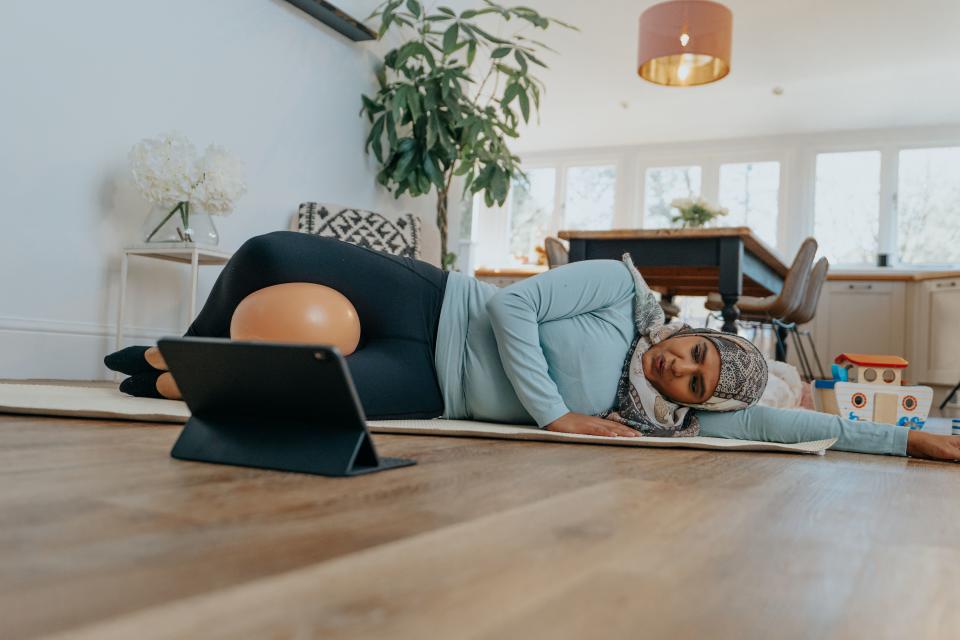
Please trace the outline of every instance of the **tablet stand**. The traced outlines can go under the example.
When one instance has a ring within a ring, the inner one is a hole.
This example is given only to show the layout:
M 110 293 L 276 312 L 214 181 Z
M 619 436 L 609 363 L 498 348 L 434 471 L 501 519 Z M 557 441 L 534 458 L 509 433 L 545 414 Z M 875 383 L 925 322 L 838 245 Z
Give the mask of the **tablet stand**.
M 264 468 L 331 476 L 351 476 L 416 464 L 413 460 L 376 456 L 368 431 L 351 429 L 340 429 L 327 425 L 288 419 L 230 416 L 194 416 L 190 418 L 171 452 L 172 457 L 179 459 Z

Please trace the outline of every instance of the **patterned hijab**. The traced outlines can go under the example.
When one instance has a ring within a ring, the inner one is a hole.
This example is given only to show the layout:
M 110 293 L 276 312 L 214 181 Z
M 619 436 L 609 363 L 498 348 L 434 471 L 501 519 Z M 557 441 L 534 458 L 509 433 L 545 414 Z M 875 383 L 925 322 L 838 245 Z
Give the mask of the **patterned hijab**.
M 767 383 L 768 375 L 766 362 L 761 352 L 751 342 L 740 336 L 707 329 L 695 329 L 678 322 L 665 324 L 665 317 L 657 299 L 633 264 L 629 254 L 623 254 L 623 260 L 633 277 L 636 290 L 634 313 L 636 336 L 627 355 L 618 387 L 616 406 L 600 414 L 602 417 L 620 422 L 650 436 L 673 437 L 694 436 L 699 433 L 699 423 L 693 409 L 712 411 L 730 411 L 744 409 L 758 402 Z M 656 390 L 644 375 L 641 358 L 653 345 L 675 336 L 701 336 L 709 340 L 717 349 L 720 356 L 721 368 L 717 386 L 712 396 L 702 404 L 681 404 L 668 399 Z

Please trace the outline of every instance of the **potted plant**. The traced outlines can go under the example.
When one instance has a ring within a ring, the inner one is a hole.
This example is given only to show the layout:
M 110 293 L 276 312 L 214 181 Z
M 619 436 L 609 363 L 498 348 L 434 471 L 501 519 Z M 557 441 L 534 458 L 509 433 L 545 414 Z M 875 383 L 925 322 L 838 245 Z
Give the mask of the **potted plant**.
M 491 34 L 480 22 L 493 18 L 543 30 L 554 24 L 573 27 L 525 7 L 505 7 L 487 0 L 482 7 L 458 13 L 444 5 L 431 12 L 417 0 L 386 0 L 369 18 L 379 18 L 378 38 L 392 29 L 402 30 L 406 39 L 386 54 L 377 74 L 379 89 L 373 96 L 362 95 L 362 112 L 372 125 L 364 149 L 372 150 L 381 167 L 376 179 L 397 197 L 405 193 L 418 196 L 437 191 L 437 221 L 441 242 L 441 266 L 451 268 L 457 256 L 446 250 L 448 197 L 454 175 L 463 177 L 465 194 L 482 193 L 487 206 L 504 205 L 512 178 L 521 174 L 518 157 L 511 153 L 506 142 L 519 136 L 518 127 L 538 111 L 544 84 L 531 73 L 534 67 L 547 67 L 538 56 L 549 47 L 518 32 L 503 37 Z
M 198 158 L 193 144 L 180 133 L 169 133 L 154 139 L 145 139 L 133 146 L 129 154 L 131 172 L 135 182 L 144 198 L 154 205 L 144 225 L 145 242 L 189 242 L 212 245 L 218 245 L 219 235 L 210 216 L 230 214 L 237 200 L 246 192 L 242 163 L 221 146 L 209 145 L 203 156 Z
M 711 221 L 729 213 L 727 209 L 713 205 L 701 198 L 694 199 L 690 198 L 678 198 L 671 201 L 671 207 L 676 208 L 679 213 L 671 218 L 672 222 L 680 228 L 701 228 Z

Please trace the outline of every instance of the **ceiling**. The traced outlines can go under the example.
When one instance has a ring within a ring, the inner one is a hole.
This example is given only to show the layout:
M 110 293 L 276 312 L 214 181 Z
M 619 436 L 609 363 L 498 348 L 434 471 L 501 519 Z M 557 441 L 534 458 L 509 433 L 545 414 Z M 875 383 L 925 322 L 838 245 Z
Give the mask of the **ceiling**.
M 539 125 L 526 128 L 516 148 L 526 151 L 576 147 L 634 144 L 832 130 L 960 123 L 960 47 L 956 44 L 960 23 L 960 0 L 728 0 L 734 19 L 731 73 L 724 80 L 698 87 L 663 87 L 643 81 L 636 73 L 638 15 L 654 1 L 605 0 L 592 2 L 533 0 L 528 4 L 578 26 L 581 32 L 547 31 L 545 40 L 559 52 L 549 57 L 550 69 L 541 76 L 548 87 Z M 783 88 L 782 95 L 773 95 L 775 85 Z
M 638 17 L 653 0 L 525 0 L 520 3 L 580 27 L 578 32 L 553 27 L 538 35 L 558 52 L 543 56 L 551 68 L 539 74 L 547 87 L 539 122 L 526 127 L 514 148 L 526 152 L 554 149 L 607 146 L 835 130 L 960 123 L 960 47 L 956 44 L 960 25 L 960 0 L 725 0 L 734 17 L 731 73 L 724 80 L 699 87 L 660 87 L 640 79 L 636 73 Z M 451 0 L 445 3 L 458 9 L 480 5 L 480 0 Z M 775 86 L 783 87 L 782 96 L 772 93 Z

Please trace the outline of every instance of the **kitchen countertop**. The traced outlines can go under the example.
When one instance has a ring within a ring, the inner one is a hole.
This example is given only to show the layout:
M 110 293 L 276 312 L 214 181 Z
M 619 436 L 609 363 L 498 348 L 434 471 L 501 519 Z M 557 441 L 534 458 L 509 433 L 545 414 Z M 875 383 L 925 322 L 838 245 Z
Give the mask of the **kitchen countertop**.
M 828 276 L 828 281 L 892 281 L 915 282 L 937 279 L 960 278 L 960 270 L 946 270 L 912 269 L 888 267 L 875 267 L 873 268 L 850 268 L 830 269 Z M 500 268 L 482 267 L 475 268 L 474 277 L 528 277 L 545 271 L 548 267 L 539 265 L 527 265 Z
M 828 276 L 828 281 L 900 281 L 911 282 L 960 277 L 960 270 L 936 270 L 881 267 L 873 268 L 847 269 L 830 269 Z

